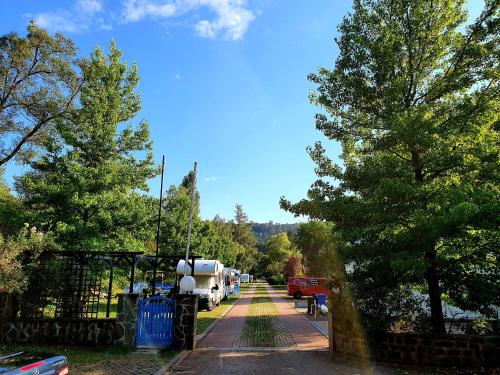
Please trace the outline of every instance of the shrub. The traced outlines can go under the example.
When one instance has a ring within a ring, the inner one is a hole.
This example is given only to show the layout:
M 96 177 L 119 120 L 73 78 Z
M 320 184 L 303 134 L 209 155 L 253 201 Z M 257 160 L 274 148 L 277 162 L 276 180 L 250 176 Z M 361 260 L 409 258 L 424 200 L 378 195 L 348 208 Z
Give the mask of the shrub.
M 266 278 L 267 282 L 271 285 L 281 285 L 285 284 L 285 280 L 282 275 L 273 275 Z

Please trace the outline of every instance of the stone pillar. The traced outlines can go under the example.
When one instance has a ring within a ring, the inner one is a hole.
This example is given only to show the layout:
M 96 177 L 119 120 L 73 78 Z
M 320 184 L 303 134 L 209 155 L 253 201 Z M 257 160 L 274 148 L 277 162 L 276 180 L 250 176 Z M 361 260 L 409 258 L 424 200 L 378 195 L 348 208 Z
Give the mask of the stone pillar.
M 137 310 L 137 305 L 139 298 L 139 294 L 135 293 L 118 293 L 117 320 L 117 329 L 122 329 L 123 331 L 118 334 L 117 340 L 116 344 L 120 345 L 133 346 L 135 345 Z
M 192 294 L 179 294 L 175 296 L 176 307 L 175 305 L 174 326 L 174 339 L 176 348 L 181 349 L 193 350 L 196 345 L 197 312 L 198 310 L 198 295 Z

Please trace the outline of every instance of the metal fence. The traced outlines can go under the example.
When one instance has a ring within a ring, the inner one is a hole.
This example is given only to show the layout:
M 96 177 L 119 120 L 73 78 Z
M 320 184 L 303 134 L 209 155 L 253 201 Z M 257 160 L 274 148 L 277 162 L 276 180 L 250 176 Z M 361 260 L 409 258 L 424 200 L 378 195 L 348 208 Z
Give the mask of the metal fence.
M 113 285 L 116 274 L 126 275 L 128 287 L 121 291 L 128 292 L 133 292 L 138 272 L 143 280 L 149 274 L 168 275 L 174 278 L 171 293 L 175 294 L 178 289 L 177 284 L 178 279 L 175 274 L 175 268 L 181 256 L 148 256 L 140 252 L 61 251 L 48 251 L 42 253 L 37 257 L 27 262 L 28 280 L 28 287 L 24 293 L 17 298 L 17 315 L 22 318 L 61 318 L 76 319 L 80 318 L 95 319 L 99 317 L 110 317 L 113 294 Z M 157 280 L 146 280 L 149 287 L 142 291 L 146 294 L 153 295 L 157 294 Z M 190 263 L 194 263 L 197 256 L 190 256 Z

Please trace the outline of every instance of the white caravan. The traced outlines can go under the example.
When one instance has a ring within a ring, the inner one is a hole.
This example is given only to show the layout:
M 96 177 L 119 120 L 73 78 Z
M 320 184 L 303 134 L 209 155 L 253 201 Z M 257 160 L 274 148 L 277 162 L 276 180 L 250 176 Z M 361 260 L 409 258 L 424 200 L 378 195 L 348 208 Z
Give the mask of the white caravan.
M 243 283 L 249 283 L 250 281 L 249 274 L 241 274 L 240 277 L 240 282 Z
M 199 309 L 205 308 L 209 311 L 213 310 L 214 306 L 218 306 L 223 298 L 225 293 L 223 272 L 224 268 L 223 264 L 216 260 L 195 259 L 194 276 L 196 282 L 196 286 L 192 293 L 199 295 Z M 180 259 L 176 270 L 178 275 L 184 275 L 185 261 Z M 191 268 L 188 264 L 188 275 L 191 275 Z

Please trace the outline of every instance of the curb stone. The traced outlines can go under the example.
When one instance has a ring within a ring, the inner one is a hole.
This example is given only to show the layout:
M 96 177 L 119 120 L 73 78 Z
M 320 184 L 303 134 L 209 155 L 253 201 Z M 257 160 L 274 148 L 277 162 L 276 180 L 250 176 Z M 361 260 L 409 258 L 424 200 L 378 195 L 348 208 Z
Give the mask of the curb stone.
M 182 350 L 171 359 L 161 368 L 152 375 L 167 375 L 170 373 L 170 369 L 177 363 L 181 361 L 188 355 L 190 351 L 186 350 Z

